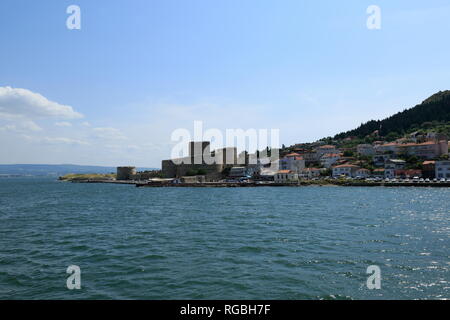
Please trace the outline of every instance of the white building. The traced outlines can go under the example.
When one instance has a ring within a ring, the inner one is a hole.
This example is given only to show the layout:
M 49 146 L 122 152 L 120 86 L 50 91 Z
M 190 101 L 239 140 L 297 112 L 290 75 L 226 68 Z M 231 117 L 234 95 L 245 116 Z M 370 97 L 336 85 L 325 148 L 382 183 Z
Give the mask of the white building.
M 310 163 L 315 162 L 319 160 L 319 154 L 314 151 L 310 151 L 306 152 L 303 152 L 301 155 L 304 159 L 306 163 Z
M 450 179 L 450 160 L 446 161 L 436 161 L 435 164 L 435 177 L 438 179 L 443 179 L 441 178 Z
M 421 158 L 428 159 L 439 157 L 439 156 L 448 154 L 448 140 L 442 140 L 438 142 L 434 141 L 429 141 L 421 143 L 390 143 L 379 145 L 375 147 L 377 153 L 383 154 L 388 152 L 397 155 L 402 154 L 413 155 Z
M 328 154 L 332 153 L 335 154 L 339 153 L 339 150 L 333 145 L 325 145 L 318 147 L 316 150 L 317 158 L 320 159 L 323 155 L 328 153 Z
M 298 182 L 298 174 L 290 170 L 279 170 L 274 176 L 274 181 L 277 183 Z
M 360 169 L 360 167 L 355 165 L 349 164 L 343 164 L 333 167 L 333 169 L 332 176 L 335 177 L 345 176 L 350 177 L 354 177 L 358 174 L 355 173 Z
M 381 154 L 389 153 L 393 154 L 397 154 L 397 143 L 395 142 L 390 142 L 392 143 L 387 143 L 380 145 L 378 145 L 374 146 L 376 153 Z
M 289 170 L 294 172 L 298 174 L 299 172 L 305 168 L 305 161 L 303 157 L 296 153 L 291 153 L 280 159 L 279 164 L 279 169 L 282 170 Z
M 414 155 L 421 158 L 430 159 L 438 157 L 442 155 L 448 154 L 448 144 L 447 140 L 443 140 L 438 142 L 433 141 L 429 141 L 421 143 L 416 143 L 400 144 L 397 146 L 398 152 L 410 155 Z
M 333 164 L 337 162 L 341 157 L 341 154 L 337 153 L 326 153 L 328 154 L 324 154 L 320 159 L 320 164 L 326 168 L 331 168 Z
M 305 168 L 300 172 L 299 177 L 300 177 L 308 179 L 313 179 L 311 178 L 319 177 L 322 170 L 323 169 L 317 168 Z
M 384 166 L 387 160 L 389 160 L 392 156 L 389 154 L 383 154 L 379 155 L 374 155 L 372 158 L 372 160 L 375 166 Z
M 406 163 L 404 160 L 398 159 L 390 159 L 386 161 L 385 165 L 385 169 L 384 174 L 385 178 L 395 178 L 396 174 L 395 173 L 396 170 L 400 170 L 404 169 Z
M 370 176 L 370 170 L 363 168 L 359 168 L 361 169 L 356 170 L 356 177 L 366 178 Z
M 359 144 L 357 147 L 357 153 L 358 155 L 367 156 L 371 156 L 375 154 L 375 150 L 373 146 L 370 144 Z

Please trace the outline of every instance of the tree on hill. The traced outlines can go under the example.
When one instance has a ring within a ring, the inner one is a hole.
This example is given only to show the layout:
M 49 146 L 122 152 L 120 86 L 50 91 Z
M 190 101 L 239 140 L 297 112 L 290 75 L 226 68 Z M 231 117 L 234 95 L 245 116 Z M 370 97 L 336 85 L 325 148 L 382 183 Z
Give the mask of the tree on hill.
M 414 127 L 419 128 L 423 123 L 444 122 L 450 122 L 450 90 L 438 92 L 414 107 L 395 114 L 383 120 L 371 120 L 355 129 L 335 135 L 335 139 L 343 139 L 347 137 L 354 136 L 361 138 L 371 135 L 374 131 L 378 130 L 380 136 L 386 136 L 392 132 L 393 132 L 397 135 L 402 135 Z

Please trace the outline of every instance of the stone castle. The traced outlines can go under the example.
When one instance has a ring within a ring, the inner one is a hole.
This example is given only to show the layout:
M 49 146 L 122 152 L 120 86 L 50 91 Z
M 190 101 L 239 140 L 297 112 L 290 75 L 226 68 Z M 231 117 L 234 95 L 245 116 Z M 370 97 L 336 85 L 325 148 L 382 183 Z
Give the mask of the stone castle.
M 189 155 L 183 158 L 171 159 L 162 161 L 162 172 L 165 178 L 179 178 L 188 175 L 205 175 L 208 180 L 220 178 L 224 170 L 232 167 L 238 164 L 246 165 L 247 159 L 237 156 L 237 151 L 236 147 L 218 149 L 211 152 L 210 149 L 210 142 L 206 141 L 197 142 L 191 141 L 189 145 Z

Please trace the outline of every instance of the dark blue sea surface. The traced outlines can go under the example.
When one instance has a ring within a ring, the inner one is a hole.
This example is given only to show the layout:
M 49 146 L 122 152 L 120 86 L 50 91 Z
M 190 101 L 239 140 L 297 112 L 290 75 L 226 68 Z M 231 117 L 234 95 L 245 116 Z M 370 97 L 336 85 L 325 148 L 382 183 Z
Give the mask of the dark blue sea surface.
M 331 299 L 450 299 L 450 188 L 315 187 L 205 188 L 139 188 L 129 185 L 67 183 L 48 178 L 1 178 L 0 183 L 0 299 Z M 81 269 L 81 290 L 68 290 L 66 285 L 68 265 L 78 265 Z M 366 268 L 375 264 L 381 268 L 381 290 L 368 290 Z

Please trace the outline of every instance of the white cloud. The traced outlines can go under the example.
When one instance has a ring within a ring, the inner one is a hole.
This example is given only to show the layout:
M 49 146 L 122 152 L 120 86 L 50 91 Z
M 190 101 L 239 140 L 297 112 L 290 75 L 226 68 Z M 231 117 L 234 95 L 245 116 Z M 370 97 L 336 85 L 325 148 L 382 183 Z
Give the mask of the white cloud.
M 64 121 L 60 122 L 56 122 L 55 125 L 55 126 L 62 127 L 72 127 L 72 124 L 69 122 Z
M 43 139 L 44 144 L 45 143 L 56 144 L 61 144 L 80 145 L 89 145 L 89 143 L 88 142 L 76 139 L 66 138 L 62 137 L 58 137 L 54 138 L 47 137 Z
M 110 140 L 110 139 L 115 140 L 121 140 L 126 139 L 126 138 L 121 131 L 115 128 L 109 127 L 96 127 L 98 128 L 93 128 L 94 133 L 97 138 L 105 139 Z
M 7 124 L 5 125 L 0 127 L 0 131 L 24 132 L 31 131 L 42 131 L 42 128 L 39 126 L 34 122 L 30 120 L 19 120 L 21 121 L 17 121 L 14 123 Z
M 7 119 L 11 119 L 19 117 L 22 118 L 44 118 L 51 117 L 65 119 L 75 119 L 82 118 L 83 115 L 73 110 L 72 106 L 63 105 L 49 100 L 40 94 L 26 89 L 7 87 L 0 87 L 0 118 Z
M 82 140 L 63 137 L 37 137 L 26 135 L 22 135 L 22 137 L 29 141 L 42 143 L 47 144 L 55 144 L 76 145 L 89 145 L 89 143 L 85 141 Z

